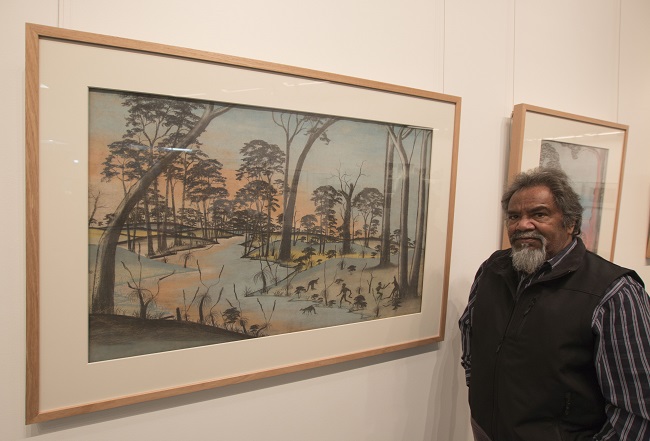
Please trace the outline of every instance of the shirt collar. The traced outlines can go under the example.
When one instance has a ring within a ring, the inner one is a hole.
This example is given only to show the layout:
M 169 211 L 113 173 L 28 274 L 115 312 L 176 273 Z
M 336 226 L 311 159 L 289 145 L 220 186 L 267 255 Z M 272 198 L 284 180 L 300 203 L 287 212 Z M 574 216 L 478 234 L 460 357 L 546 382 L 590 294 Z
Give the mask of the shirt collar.
M 555 268 L 576 246 L 578 242 L 575 236 L 568 245 L 557 254 L 543 263 L 537 271 L 531 274 L 519 273 L 519 284 L 520 288 L 523 286 L 527 286 L 533 281 Z
M 551 267 L 551 269 L 556 267 L 575 247 L 577 244 L 577 239 L 574 237 L 570 243 L 566 247 L 553 257 L 547 260 Z

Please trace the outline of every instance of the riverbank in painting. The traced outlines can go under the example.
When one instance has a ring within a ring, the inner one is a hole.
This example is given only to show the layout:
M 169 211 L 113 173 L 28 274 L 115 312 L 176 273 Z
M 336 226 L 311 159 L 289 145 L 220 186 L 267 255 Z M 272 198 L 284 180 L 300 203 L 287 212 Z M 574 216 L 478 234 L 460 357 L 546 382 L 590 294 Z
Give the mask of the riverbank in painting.
M 89 318 L 89 362 L 94 362 L 141 355 L 151 353 L 168 351 L 242 340 L 250 337 L 218 328 L 190 322 L 163 320 L 143 320 L 135 317 L 119 315 L 99 315 L 91 314 Z
M 340 325 L 419 312 L 421 305 L 420 297 L 404 299 L 391 296 L 393 279 L 397 272 L 395 264 L 378 269 L 379 259 L 371 257 L 370 249 L 353 243 L 353 255 L 310 261 L 303 267 L 285 266 L 269 261 L 243 257 L 242 237 L 234 236 L 205 247 L 188 250 L 156 259 L 150 259 L 119 247 L 116 259 L 115 316 L 90 315 L 89 361 L 97 361 L 192 347 Z M 147 319 L 139 317 L 142 307 L 137 294 L 138 289 L 147 291 L 154 300 L 146 307 Z M 89 268 L 94 268 L 95 244 L 91 244 Z M 310 246 L 296 242 L 298 248 Z M 341 292 L 346 292 L 346 299 L 342 300 Z

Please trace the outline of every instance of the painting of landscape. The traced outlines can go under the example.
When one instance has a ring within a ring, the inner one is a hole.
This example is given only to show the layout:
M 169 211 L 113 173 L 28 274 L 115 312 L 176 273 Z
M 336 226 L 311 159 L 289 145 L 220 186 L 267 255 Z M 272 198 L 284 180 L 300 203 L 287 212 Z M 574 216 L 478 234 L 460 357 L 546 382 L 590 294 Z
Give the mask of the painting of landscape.
M 419 313 L 422 305 L 422 285 L 428 204 L 429 167 L 434 129 L 280 109 L 99 89 L 89 90 L 88 241 L 89 361 L 93 362 L 250 339 Z
M 604 148 L 574 144 L 552 140 L 543 140 L 541 145 L 540 158 L 540 166 L 563 169 L 572 182 L 574 189 L 578 194 L 583 208 L 583 218 L 581 228 L 582 232 L 581 236 L 587 249 L 593 252 L 598 251 L 599 236 L 603 210 L 603 201 L 605 190 L 608 150 Z

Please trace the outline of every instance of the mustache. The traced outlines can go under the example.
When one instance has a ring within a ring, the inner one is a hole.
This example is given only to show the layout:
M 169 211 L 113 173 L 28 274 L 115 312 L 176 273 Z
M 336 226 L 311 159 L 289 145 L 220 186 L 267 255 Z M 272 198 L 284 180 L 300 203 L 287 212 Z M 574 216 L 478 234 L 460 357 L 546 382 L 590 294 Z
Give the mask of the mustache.
M 530 232 L 514 232 L 510 238 L 511 241 L 513 241 L 521 239 L 536 239 L 542 241 L 544 244 L 545 240 L 545 237 L 541 234 L 537 232 L 534 231 Z

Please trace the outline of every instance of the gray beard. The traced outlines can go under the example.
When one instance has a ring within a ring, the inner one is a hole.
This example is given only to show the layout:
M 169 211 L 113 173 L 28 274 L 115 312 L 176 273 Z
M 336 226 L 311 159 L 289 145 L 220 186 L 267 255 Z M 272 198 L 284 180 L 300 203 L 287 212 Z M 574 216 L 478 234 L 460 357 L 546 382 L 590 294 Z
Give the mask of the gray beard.
M 512 258 L 513 266 L 516 270 L 528 274 L 532 274 L 538 270 L 546 260 L 546 254 L 545 247 L 539 248 L 524 247 L 520 249 L 512 251 Z
M 528 274 L 532 274 L 538 270 L 546 260 L 546 239 L 542 236 L 536 233 L 524 233 L 519 235 L 515 234 L 512 239 L 516 237 L 535 237 L 540 239 L 543 247 L 539 248 L 524 246 L 517 249 L 513 247 L 512 250 L 512 257 L 513 267 L 518 271 Z

